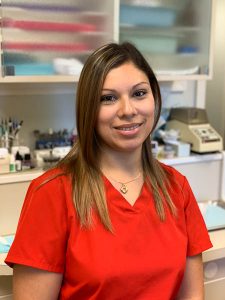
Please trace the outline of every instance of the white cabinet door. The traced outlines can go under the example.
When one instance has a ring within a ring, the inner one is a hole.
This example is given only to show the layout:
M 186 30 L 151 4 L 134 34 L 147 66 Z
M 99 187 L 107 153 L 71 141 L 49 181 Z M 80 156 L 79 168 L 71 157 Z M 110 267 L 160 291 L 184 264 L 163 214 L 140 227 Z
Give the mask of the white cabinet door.
M 171 78 L 183 78 L 190 79 L 209 78 L 211 75 L 211 36 L 212 20 L 214 1 L 210 0 L 172 0 L 168 1 L 160 0 L 120 0 L 120 41 L 129 41 L 137 45 L 139 49 L 143 52 L 153 68 L 156 72 L 160 80 L 171 80 Z
M 0 203 L 0 235 L 3 235 L 15 233 L 20 214 L 25 196 L 29 183 L 30 185 L 30 180 L 25 182 L 10 183 L 4 184 L 0 184 L 0 196 L 1 194 Z
M 107 0 L 103 1 L 99 0 L 88 0 L 84 1 L 78 0 L 67 0 L 63 1 L 55 0 L 28 0 L 22 1 L 16 0 L 2 0 L 1 5 L 2 63 L 2 76 L 9 81 L 11 77 L 28 76 L 53 76 L 58 75 L 72 77 L 67 81 L 78 79 L 83 64 L 90 53 L 95 49 L 103 44 L 116 39 L 116 29 L 115 24 L 117 19 L 118 7 L 115 0 Z

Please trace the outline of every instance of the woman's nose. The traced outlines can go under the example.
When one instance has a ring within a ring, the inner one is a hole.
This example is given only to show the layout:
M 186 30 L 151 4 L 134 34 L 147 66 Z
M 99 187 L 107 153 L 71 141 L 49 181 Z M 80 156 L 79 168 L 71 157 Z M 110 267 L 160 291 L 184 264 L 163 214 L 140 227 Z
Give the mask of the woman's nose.
M 132 116 L 136 114 L 137 112 L 135 105 L 135 104 L 132 100 L 127 97 L 125 97 L 120 100 L 119 116 L 121 117 L 122 116 Z

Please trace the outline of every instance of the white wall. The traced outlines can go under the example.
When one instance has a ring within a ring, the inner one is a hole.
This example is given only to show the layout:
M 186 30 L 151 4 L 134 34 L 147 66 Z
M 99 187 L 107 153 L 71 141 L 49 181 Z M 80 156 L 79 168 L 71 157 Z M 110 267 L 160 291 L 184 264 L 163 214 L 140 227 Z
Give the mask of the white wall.
M 214 63 L 213 70 L 214 68 L 213 79 L 207 82 L 206 99 L 206 106 L 210 122 L 223 137 L 225 141 L 225 30 L 224 32 L 225 24 L 225 0 L 217 0 L 216 3 L 215 31 L 214 42 L 214 55 L 213 59 Z
M 64 129 L 73 130 L 75 125 L 75 94 L 69 94 L 71 93 L 64 94 L 48 93 L 50 94 L 42 93 L 41 89 L 38 93 L 23 94 L 19 93 L 18 95 L 14 94 L 0 95 L 0 120 L 11 117 L 20 120 L 24 121 L 23 125 L 19 134 L 21 145 L 28 145 L 32 149 L 34 149 L 35 141 L 33 132 L 36 128 L 42 132 L 48 132 L 48 128 L 52 128 L 55 132 Z

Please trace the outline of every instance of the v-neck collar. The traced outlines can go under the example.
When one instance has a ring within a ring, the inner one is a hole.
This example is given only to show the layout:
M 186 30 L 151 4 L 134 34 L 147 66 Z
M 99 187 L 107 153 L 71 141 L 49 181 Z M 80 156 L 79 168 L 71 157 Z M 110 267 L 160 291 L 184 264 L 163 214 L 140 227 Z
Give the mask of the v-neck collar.
M 108 203 L 110 206 L 112 204 L 117 206 L 117 207 L 127 211 L 139 213 L 146 205 L 146 203 L 149 203 L 151 196 L 151 194 L 147 185 L 145 181 L 143 184 L 140 193 L 133 205 L 130 204 L 127 200 L 113 185 L 107 177 L 103 175 L 103 180 L 105 184 L 106 191 L 106 195 Z

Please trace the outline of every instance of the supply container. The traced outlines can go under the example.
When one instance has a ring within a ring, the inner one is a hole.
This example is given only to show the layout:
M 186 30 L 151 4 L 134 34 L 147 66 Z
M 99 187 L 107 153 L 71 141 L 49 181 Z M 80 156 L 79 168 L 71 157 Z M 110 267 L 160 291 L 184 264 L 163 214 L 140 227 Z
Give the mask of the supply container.
M 129 31 L 125 29 L 122 29 L 120 35 L 120 40 L 123 41 L 128 41 L 134 44 L 138 47 L 138 49 L 144 53 L 168 54 L 173 54 L 177 52 L 178 42 L 179 36 L 175 35 L 170 35 L 163 33 L 151 32 L 150 36 L 147 31 L 145 34 L 145 30 L 140 31 L 136 30 L 129 29 Z
M 8 152 L 8 149 L 6 148 L 0 148 L 0 174 L 7 173 L 9 172 L 10 160 L 10 156 Z
M 186 4 L 187 0 L 171 0 L 167 1 L 163 0 L 136 0 L 130 1 L 126 0 L 121 2 L 120 11 L 120 24 L 130 24 L 138 26 L 166 27 L 171 26 L 175 24 L 178 12 L 183 9 Z

